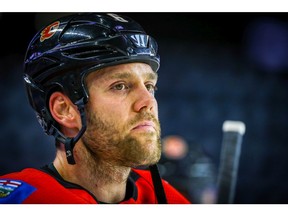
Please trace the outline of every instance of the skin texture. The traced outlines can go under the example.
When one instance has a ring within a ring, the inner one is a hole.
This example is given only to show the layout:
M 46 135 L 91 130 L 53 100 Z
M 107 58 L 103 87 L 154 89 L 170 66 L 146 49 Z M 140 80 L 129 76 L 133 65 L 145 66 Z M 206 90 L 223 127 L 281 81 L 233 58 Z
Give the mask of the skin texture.
M 119 202 L 124 199 L 126 190 L 126 183 L 131 167 L 154 164 L 158 162 L 161 154 L 160 133 L 160 125 L 158 119 L 158 107 L 157 102 L 154 96 L 157 79 L 157 74 L 153 71 L 149 65 L 142 63 L 129 63 L 108 67 L 95 72 L 90 73 L 86 78 L 86 83 L 89 94 L 89 101 L 86 106 L 87 124 L 87 129 L 83 136 L 76 144 L 74 150 L 74 154 L 76 165 L 68 165 L 63 144 L 57 150 L 56 158 L 53 163 L 56 168 L 62 177 L 66 180 L 80 185 L 93 193 L 99 201 L 110 203 L 114 203 Z M 60 92 L 56 92 L 51 95 L 49 104 L 51 113 L 53 117 L 61 126 L 62 132 L 67 136 L 73 137 L 77 134 L 81 127 L 81 122 L 80 115 L 76 107 L 67 96 Z

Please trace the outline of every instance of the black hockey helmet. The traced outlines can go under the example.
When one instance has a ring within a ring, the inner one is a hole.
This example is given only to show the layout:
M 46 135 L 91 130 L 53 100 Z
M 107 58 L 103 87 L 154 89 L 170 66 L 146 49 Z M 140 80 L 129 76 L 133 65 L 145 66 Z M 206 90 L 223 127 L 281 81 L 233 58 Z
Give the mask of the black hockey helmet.
M 55 136 L 55 139 L 65 144 L 67 157 L 70 164 L 75 163 L 73 157 L 73 148 L 75 144 L 85 131 L 86 127 L 86 121 L 84 107 L 88 100 L 89 96 L 85 84 L 85 78 L 87 74 L 101 68 L 118 64 L 133 62 L 143 62 L 149 64 L 156 73 L 159 68 L 160 62 L 158 51 L 157 42 L 145 32 L 141 26 L 130 18 L 111 13 L 104 14 L 88 13 L 81 13 L 60 18 L 42 29 L 35 36 L 30 43 L 25 57 L 24 70 L 24 81 L 30 104 L 35 111 L 38 120 L 46 134 Z M 76 137 L 70 138 L 65 136 L 59 131 L 57 122 L 53 118 L 50 113 L 48 104 L 50 95 L 54 90 L 59 90 L 67 94 L 73 103 L 76 104 L 81 114 L 82 124 L 82 129 Z

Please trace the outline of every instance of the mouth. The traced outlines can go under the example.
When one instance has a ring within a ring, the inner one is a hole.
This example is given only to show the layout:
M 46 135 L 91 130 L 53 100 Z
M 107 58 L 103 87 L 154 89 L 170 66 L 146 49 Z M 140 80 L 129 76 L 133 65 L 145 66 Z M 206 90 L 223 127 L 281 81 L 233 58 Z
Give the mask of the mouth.
M 141 122 L 138 124 L 133 128 L 132 127 L 132 131 L 156 131 L 155 123 L 152 121 L 144 121 L 142 122 Z

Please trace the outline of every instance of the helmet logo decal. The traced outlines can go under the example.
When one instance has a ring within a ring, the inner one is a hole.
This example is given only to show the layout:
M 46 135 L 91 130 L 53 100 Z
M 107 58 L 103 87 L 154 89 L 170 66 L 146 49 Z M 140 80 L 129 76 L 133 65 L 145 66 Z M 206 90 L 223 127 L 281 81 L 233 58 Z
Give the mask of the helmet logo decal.
M 116 14 L 110 13 L 106 14 L 112 17 L 116 20 L 122 22 L 128 22 L 128 20 L 126 20 L 118 15 Z
M 148 40 L 148 36 L 146 35 L 140 34 L 136 34 L 134 35 L 130 35 L 130 37 L 132 40 L 135 46 L 136 45 L 137 47 L 141 47 L 143 48 L 147 47 Z
M 60 22 L 58 21 L 55 22 L 46 27 L 41 33 L 40 42 L 42 42 L 47 39 L 51 38 L 56 32 L 60 24 Z

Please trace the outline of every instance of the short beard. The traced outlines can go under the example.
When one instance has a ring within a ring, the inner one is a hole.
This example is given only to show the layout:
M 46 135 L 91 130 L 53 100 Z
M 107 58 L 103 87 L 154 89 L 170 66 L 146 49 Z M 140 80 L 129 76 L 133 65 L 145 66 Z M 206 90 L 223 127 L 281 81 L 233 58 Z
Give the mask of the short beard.
M 92 170 L 99 172 L 100 165 L 113 172 L 116 174 L 114 169 L 117 167 L 131 167 L 146 166 L 154 164 L 159 161 L 161 154 L 161 142 L 160 135 L 161 133 L 159 121 L 151 114 L 146 112 L 141 112 L 131 121 L 127 123 L 125 128 L 117 128 L 115 124 L 105 121 L 99 117 L 97 113 L 89 111 L 89 109 L 86 109 L 87 119 L 87 129 L 82 138 L 83 144 L 87 151 L 86 160 Z M 156 132 L 151 132 L 139 133 L 140 136 L 134 136 L 125 133 L 134 125 L 144 120 L 153 121 L 156 127 Z

